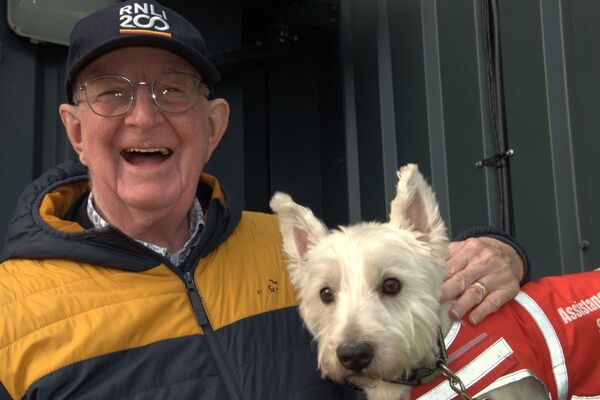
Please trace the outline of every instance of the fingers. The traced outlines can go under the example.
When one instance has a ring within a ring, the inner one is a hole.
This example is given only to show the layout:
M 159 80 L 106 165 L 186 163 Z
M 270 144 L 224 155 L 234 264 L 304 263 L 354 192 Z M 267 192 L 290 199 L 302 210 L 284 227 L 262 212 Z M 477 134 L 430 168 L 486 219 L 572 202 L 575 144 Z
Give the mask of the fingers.
M 514 298 L 516 294 L 508 291 L 501 290 L 497 290 L 486 297 L 486 299 L 473 309 L 469 315 L 468 320 L 474 325 L 479 323 L 489 315 L 496 311 L 503 305 L 507 302 Z
M 450 255 L 447 261 L 451 272 L 444 283 L 442 289 L 442 301 L 457 299 L 450 310 L 450 316 L 454 319 L 460 319 L 472 310 L 468 318 L 475 325 L 514 297 L 519 291 L 519 268 L 520 256 L 509 253 L 515 249 L 493 238 L 472 238 L 465 241 L 451 245 Z
M 449 256 L 447 260 L 448 274 L 442 287 L 442 293 L 441 300 L 445 301 L 454 299 L 464 292 L 467 287 L 476 279 L 471 276 L 472 272 L 468 269 L 464 271 L 465 268 L 469 263 L 471 259 L 476 252 L 468 251 L 468 239 L 467 241 L 453 242 L 449 243 Z
M 460 319 L 471 310 L 474 310 L 469 316 L 469 320 L 474 324 L 478 323 L 484 315 L 487 316 L 496 309 L 492 309 L 496 303 L 494 301 L 497 297 L 496 292 L 488 297 L 488 290 L 484 284 L 478 281 L 468 287 L 450 308 L 450 317 L 457 320 Z
M 480 302 L 484 300 L 488 293 L 487 287 L 482 283 L 479 281 L 475 281 L 472 286 L 475 288 L 477 288 L 480 293 L 480 298 L 481 296 Z
M 451 242 L 449 245 L 449 256 L 447 260 L 447 264 L 449 272 L 449 276 L 453 275 L 465 268 L 465 267 L 469 262 L 471 254 L 465 251 L 466 240 L 459 242 Z
M 443 284 L 441 300 L 444 301 L 451 300 L 466 292 L 473 283 L 480 280 L 485 276 L 493 272 L 493 266 L 491 266 L 487 263 L 478 261 L 472 261 L 469 265 L 453 275 L 450 275 Z M 486 288 L 490 291 L 490 286 Z M 474 292 L 478 292 L 476 288 Z
M 458 242 L 451 242 L 449 245 L 449 256 L 447 260 L 447 264 L 449 272 L 447 279 L 464 270 L 467 266 L 471 266 L 475 263 L 480 263 L 487 260 L 495 255 L 491 250 L 488 244 L 482 240 L 487 238 L 470 238 L 466 240 Z M 468 268 L 465 272 L 472 274 Z M 473 282 L 472 280 L 469 284 Z

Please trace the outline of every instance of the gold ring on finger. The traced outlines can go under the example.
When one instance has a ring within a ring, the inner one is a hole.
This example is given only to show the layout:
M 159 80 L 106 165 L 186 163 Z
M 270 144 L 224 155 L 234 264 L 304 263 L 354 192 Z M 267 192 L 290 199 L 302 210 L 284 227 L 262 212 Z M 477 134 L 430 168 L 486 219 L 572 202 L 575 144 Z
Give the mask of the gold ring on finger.
M 477 281 L 475 282 L 471 285 L 477 288 L 477 289 L 481 294 L 481 300 L 483 301 L 488 294 L 488 290 L 486 286 L 482 283 L 479 281 Z

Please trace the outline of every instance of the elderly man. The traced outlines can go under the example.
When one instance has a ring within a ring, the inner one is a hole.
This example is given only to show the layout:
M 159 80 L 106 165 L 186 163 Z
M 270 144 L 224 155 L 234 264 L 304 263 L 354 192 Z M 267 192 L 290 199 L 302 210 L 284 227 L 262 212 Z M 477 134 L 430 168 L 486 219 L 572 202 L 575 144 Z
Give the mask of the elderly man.
M 67 69 L 67 93 L 70 103 L 61 105 L 59 113 L 80 163 L 69 162 L 47 172 L 26 189 L 10 227 L 0 269 L 0 399 L 126 398 L 231 399 L 342 399 L 341 388 L 319 377 L 311 341 L 297 315 L 295 295 L 287 279 L 277 222 L 271 215 L 239 211 L 214 178 L 201 173 L 227 127 L 229 109 L 226 100 L 211 97 L 220 76 L 207 58 L 203 37 L 187 20 L 152 0 L 120 2 L 84 18 L 73 29 Z M 471 236 L 488 236 L 453 244 L 453 255 L 448 262 L 455 274 L 447 281 L 445 296 L 460 296 L 453 312 L 458 319 L 478 303 L 475 322 L 511 298 L 518 289 L 518 277 L 524 274 L 524 264 L 506 236 L 496 231 L 480 231 Z

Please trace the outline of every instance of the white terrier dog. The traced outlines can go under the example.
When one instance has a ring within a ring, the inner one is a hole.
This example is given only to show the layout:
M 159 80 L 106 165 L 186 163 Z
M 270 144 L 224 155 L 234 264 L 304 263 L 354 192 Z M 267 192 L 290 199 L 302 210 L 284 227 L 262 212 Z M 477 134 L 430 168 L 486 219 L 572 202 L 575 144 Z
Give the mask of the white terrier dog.
M 536 374 L 525 372 L 508 374 L 500 371 L 502 378 L 484 386 L 478 380 L 484 374 L 473 370 L 479 364 L 493 364 L 487 369 L 494 372 L 497 365 L 503 366 L 514 353 L 503 338 L 491 344 L 483 361 L 470 362 L 456 375 L 446 369 L 445 349 L 461 324 L 451 321 L 448 315 L 450 303 L 440 304 L 441 285 L 447 274 L 446 260 L 448 240 L 444 223 L 440 216 L 435 196 L 415 165 L 407 165 L 398 171 L 399 179 L 396 198 L 391 203 L 390 221 L 386 223 L 367 222 L 330 231 L 309 209 L 298 205 L 286 194 L 276 193 L 269 204 L 279 219 L 290 277 L 300 301 L 299 309 L 304 322 L 318 344 L 318 365 L 324 376 L 340 383 L 346 383 L 363 388 L 369 400 L 403 400 L 417 397 L 415 386 L 436 378 L 440 383 L 419 398 L 435 400 L 457 398 L 457 393 L 471 392 L 473 397 L 495 399 L 549 399 L 548 391 L 553 392 L 556 384 L 542 384 Z M 467 352 L 479 342 L 489 341 L 486 332 L 456 352 Z M 445 379 L 453 379 L 452 387 Z M 460 359 L 460 354 L 450 355 Z

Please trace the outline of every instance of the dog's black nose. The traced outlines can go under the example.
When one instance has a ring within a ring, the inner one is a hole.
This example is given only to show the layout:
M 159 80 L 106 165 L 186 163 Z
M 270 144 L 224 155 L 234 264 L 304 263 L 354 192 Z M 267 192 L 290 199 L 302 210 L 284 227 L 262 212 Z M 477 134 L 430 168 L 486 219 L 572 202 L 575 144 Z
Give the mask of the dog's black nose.
M 337 348 L 337 355 L 338 359 L 344 368 L 358 373 L 369 366 L 374 356 L 374 347 L 369 343 L 346 343 Z

